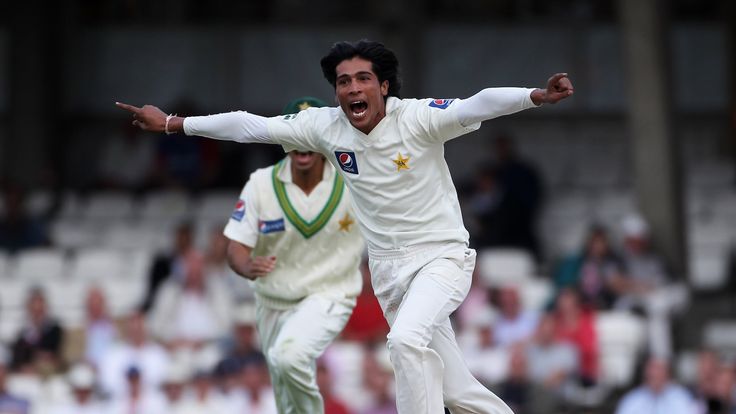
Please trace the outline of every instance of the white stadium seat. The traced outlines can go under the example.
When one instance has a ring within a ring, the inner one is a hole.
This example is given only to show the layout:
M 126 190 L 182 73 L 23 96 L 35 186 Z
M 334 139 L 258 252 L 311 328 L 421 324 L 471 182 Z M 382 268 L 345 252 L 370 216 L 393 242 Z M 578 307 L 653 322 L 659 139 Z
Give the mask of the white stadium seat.
M 240 189 L 220 192 L 212 192 L 202 195 L 195 210 L 197 221 L 207 221 L 214 222 L 219 221 L 225 223 L 231 214 L 240 194 Z
M 715 290 L 721 288 L 727 282 L 728 274 L 728 250 L 723 248 L 691 248 L 688 264 L 689 270 L 689 281 L 693 288 L 697 290 Z
M 155 220 L 160 221 L 178 222 L 187 217 L 188 215 L 193 213 L 193 207 L 188 195 L 186 193 L 178 191 L 169 191 L 165 192 L 157 192 L 148 194 L 143 200 L 139 213 L 141 220 L 151 221 Z
M 499 285 L 514 283 L 520 283 L 530 279 L 535 275 L 535 265 L 534 260 L 530 253 L 522 249 L 502 248 L 482 249 L 478 254 L 478 265 L 481 277 L 485 282 L 487 286 L 495 287 Z
M 598 337 L 601 381 L 605 384 L 613 386 L 626 386 L 633 381 L 638 358 L 644 350 L 645 340 L 645 323 L 641 318 L 631 313 L 618 311 L 609 311 L 597 313 L 595 325 Z
M 703 332 L 703 340 L 704 346 L 724 352 L 732 354 L 736 353 L 736 320 L 730 319 L 732 320 L 713 320 L 707 323 Z
M 74 249 L 90 247 L 97 245 L 101 234 L 104 228 L 101 224 L 84 221 L 80 219 L 58 219 L 50 227 L 50 236 L 55 246 L 65 249 Z
M 99 248 L 79 249 L 71 262 L 69 269 L 69 276 L 74 279 L 90 281 L 103 280 L 120 277 L 124 268 L 127 266 L 124 253 L 118 250 Z
M 61 278 L 65 274 L 66 268 L 66 261 L 64 253 L 60 250 L 47 248 L 39 248 L 26 250 L 18 253 L 13 273 L 14 278 L 23 280 L 40 282 L 44 280 L 53 280 Z
M 106 192 L 90 195 L 82 212 L 83 217 L 88 220 L 123 220 L 132 218 L 134 210 L 134 202 L 133 198 L 129 193 L 117 192 Z

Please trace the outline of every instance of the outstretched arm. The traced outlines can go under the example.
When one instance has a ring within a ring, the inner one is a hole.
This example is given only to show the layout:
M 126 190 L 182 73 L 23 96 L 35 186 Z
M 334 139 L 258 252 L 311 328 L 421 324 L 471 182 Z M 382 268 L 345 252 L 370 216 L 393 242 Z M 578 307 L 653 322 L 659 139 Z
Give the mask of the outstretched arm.
M 548 103 L 553 104 L 573 94 L 573 87 L 566 73 L 557 73 L 548 79 L 546 89 L 508 88 L 487 88 L 468 98 L 458 101 L 456 111 L 457 117 L 462 125 L 467 126 L 501 116 L 511 114 L 532 107 Z
M 244 143 L 274 143 L 269 134 L 266 122 L 267 118 L 241 111 L 206 116 L 184 117 L 168 115 L 159 108 L 152 105 L 146 105 L 138 107 L 116 101 L 116 106 L 128 111 L 133 115 L 132 124 L 146 131 L 161 133 L 184 133 L 188 135 L 194 135 L 223 140 L 234 141 Z

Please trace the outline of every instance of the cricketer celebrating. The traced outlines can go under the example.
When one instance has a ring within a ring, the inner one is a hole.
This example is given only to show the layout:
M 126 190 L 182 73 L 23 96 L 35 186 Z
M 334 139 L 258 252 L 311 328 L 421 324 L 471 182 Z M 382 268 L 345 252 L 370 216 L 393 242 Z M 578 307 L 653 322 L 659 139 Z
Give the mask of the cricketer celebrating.
M 464 363 L 448 317 L 467 296 L 475 261 L 475 252 L 469 248 L 469 235 L 463 224 L 456 192 L 444 158 L 444 142 L 477 129 L 483 121 L 547 103 L 555 103 L 573 94 L 573 87 L 566 74 L 558 73 L 549 78 L 544 89 L 510 88 L 487 88 L 466 99 L 399 99 L 398 59 L 381 43 L 364 41 L 336 43 L 321 61 L 324 76 L 335 89 L 339 108 L 312 108 L 294 115 L 267 118 L 244 112 L 234 112 L 202 117 L 183 118 L 165 114 L 158 107 L 147 105 L 141 108 L 117 103 L 134 114 L 134 123 L 145 130 L 161 132 L 183 131 L 187 134 L 241 142 L 260 142 L 280 144 L 288 151 L 299 148 L 320 152 L 340 171 L 353 197 L 353 207 L 368 249 L 373 288 L 389 323 L 388 346 L 396 377 L 397 407 L 400 414 L 438 414 L 443 412 L 443 404 L 453 413 L 511 413 L 510 408 L 474 378 Z

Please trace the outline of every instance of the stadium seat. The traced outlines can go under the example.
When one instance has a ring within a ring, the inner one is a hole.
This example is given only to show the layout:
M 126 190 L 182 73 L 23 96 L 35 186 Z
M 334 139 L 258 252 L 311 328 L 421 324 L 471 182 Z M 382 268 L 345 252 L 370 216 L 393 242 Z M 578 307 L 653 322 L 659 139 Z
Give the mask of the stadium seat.
M 131 223 L 117 222 L 107 227 L 100 236 L 100 246 L 111 249 L 130 250 L 147 250 L 155 252 L 170 249 L 171 237 L 170 223 L 152 222 Z
M 49 248 L 39 248 L 22 251 L 18 253 L 13 273 L 14 278 L 31 282 L 41 282 L 44 280 L 53 280 L 58 279 L 65 275 L 66 267 L 66 261 L 64 253 L 61 250 Z
M 553 294 L 554 287 L 549 279 L 544 279 L 540 277 L 536 277 L 531 279 L 526 280 L 518 285 L 520 290 L 521 301 L 524 308 L 529 310 L 542 311 L 549 302 Z
M 599 312 L 595 322 L 598 338 L 601 382 L 611 386 L 620 387 L 632 384 L 638 359 L 644 349 L 645 341 L 645 323 L 641 318 L 630 313 L 618 311 Z
M 481 277 L 487 285 L 494 287 L 500 285 L 511 283 L 520 283 L 528 281 L 534 276 L 535 268 L 534 260 L 530 253 L 522 249 L 504 248 L 492 248 L 481 250 L 478 254 L 478 265 Z
M 240 192 L 239 188 L 236 190 L 212 192 L 206 193 L 200 197 L 196 207 L 194 208 L 197 221 L 224 222 L 229 218 L 238 199 Z
M 148 194 L 143 200 L 139 213 L 139 218 L 145 221 L 166 221 L 174 223 L 179 222 L 193 212 L 192 204 L 187 194 L 179 191 L 168 191 L 164 192 L 156 192 Z
M 124 253 L 118 250 L 99 248 L 88 248 L 78 250 L 72 259 L 69 269 L 69 277 L 75 279 L 87 281 L 103 281 L 108 279 L 121 277 L 124 269 L 127 265 L 125 261 Z
M 733 355 L 736 354 L 736 320 L 732 319 L 728 320 L 712 320 L 705 325 L 703 332 L 703 340 L 704 346 L 726 353 Z
M 686 183 L 688 188 L 696 188 L 723 189 L 727 189 L 733 184 L 734 176 L 734 172 L 733 165 L 727 162 L 719 162 L 715 160 L 710 160 L 707 162 L 704 161 L 696 165 L 693 165 L 686 169 Z
M 92 223 L 78 219 L 58 219 L 51 224 L 50 229 L 50 237 L 54 245 L 63 249 L 76 249 L 96 246 L 98 244 L 100 235 L 103 231 L 104 226 L 102 226 L 98 223 Z
M 703 291 L 720 289 L 727 282 L 728 276 L 728 262 L 729 258 L 727 249 L 706 246 L 701 248 L 691 248 L 688 262 L 689 272 L 688 270 L 690 284 L 694 289 Z
M 104 192 L 91 195 L 87 200 L 86 205 L 83 207 L 82 214 L 86 220 L 109 221 L 113 220 L 117 221 L 129 219 L 133 216 L 134 210 L 134 201 L 131 194 L 122 192 Z
M 47 214 L 53 205 L 53 195 L 47 191 L 34 191 L 26 197 L 24 208 L 26 212 L 33 216 L 39 216 Z
M 0 278 L 3 278 L 9 276 L 10 268 L 10 260 L 7 253 L 0 251 Z
M 99 286 L 105 293 L 108 303 L 108 308 L 112 317 L 118 318 L 127 315 L 140 305 L 144 297 L 147 286 L 147 281 L 143 278 L 121 278 L 107 280 Z

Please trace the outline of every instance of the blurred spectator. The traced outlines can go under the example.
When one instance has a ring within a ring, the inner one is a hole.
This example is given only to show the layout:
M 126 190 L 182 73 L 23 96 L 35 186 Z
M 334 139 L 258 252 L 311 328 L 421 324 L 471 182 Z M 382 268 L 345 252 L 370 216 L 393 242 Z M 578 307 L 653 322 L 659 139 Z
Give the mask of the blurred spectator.
M 505 218 L 507 228 L 512 230 L 505 234 L 500 242 L 505 246 L 524 248 L 533 253 L 538 260 L 541 258 L 541 250 L 536 233 L 536 223 L 544 198 L 542 182 L 536 168 L 530 163 L 520 158 L 515 148 L 513 140 L 509 134 L 501 133 L 494 141 L 494 147 L 496 177 L 503 191 L 505 201 L 501 205 L 504 211 L 501 215 Z
M 186 189 L 194 191 L 212 186 L 219 175 L 219 145 L 217 141 L 197 139 L 180 133 L 170 135 L 162 134 L 157 135 L 155 179 L 158 185 L 169 188 Z M 192 106 L 190 102 L 181 101 L 172 105 L 178 115 L 183 116 L 202 112 Z
M 173 349 L 182 347 L 197 349 L 209 343 L 222 338 L 231 330 L 232 299 L 222 279 L 207 276 L 204 272 L 204 257 L 196 252 L 188 252 L 184 259 L 185 272 L 183 280 L 176 278 L 168 278 L 158 291 L 151 315 L 151 326 L 155 336 Z
M 531 404 L 532 384 L 528 376 L 528 362 L 522 345 L 511 346 L 510 357 L 508 361 L 509 371 L 508 379 L 500 385 L 499 392 L 499 397 L 513 410 L 514 414 L 532 414 Z
M 48 314 L 48 304 L 44 292 L 39 288 L 34 288 L 29 292 L 26 302 L 26 320 L 17 338 L 12 344 L 12 360 L 11 367 L 14 371 L 31 372 L 47 375 L 56 372 L 61 362 L 61 347 L 64 337 L 64 333 L 59 323 Z
M 86 318 L 84 330 L 85 343 L 84 348 L 84 358 L 95 367 L 99 367 L 101 359 L 105 353 L 114 343 L 117 338 L 117 329 L 115 324 L 108 313 L 106 298 L 104 292 L 100 288 L 95 286 L 89 289 L 86 300 Z
M 575 346 L 579 359 L 580 375 L 581 383 L 586 386 L 596 384 L 598 376 L 598 362 L 599 354 L 594 311 L 583 307 L 580 301 L 579 292 L 569 288 L 561 291 L 557 298 L 554 310 L 555 325 L 556 331 L 555 335 L 558 340 L 568 342 Z
M 189 374 L 186 368 L 183 364 L 174 362 L 168 366 L 162 385 L 162 390 L 164 398 L 165 410 L 164 412 L 168 414 L 181 414 L 185 408 L 185 398 L 186 386 L 189 379 Z
M 509 240 L 513 237 L 510 235 L 516 232 L 515 223 L 508 217 L 511 213 L 510 199 L 499 181 L 495 168 L 488 166 L 478 170 L 475 177 L 473 190 L 466 203 L 466 210 L 472 214 L 470 222 L 472 231 L 471 240 L 475 248 L 479 248 L 499 246 L 510 246 Z
M 115 397 L 126 395 L 130 398 L 139 398 L 138 391 L 131 391 L 127 388 L 132 384 L 136 386 L 141 385 L 149 390 L 157 390 L 161 383 L 166 372 L 166 368 L 170 362 L 170 357 L 163 347 L 149 339 L 144 316 L 138 312 L 126 317 L 123 341 L 114 345 L 104 353 L 98 368 L 100 375 L 100 384 L 104 392 Z M 131 378 L 130 368 L 135 366 L 135 377 Z
M 326 365 L 323 361 L 317 359 L 317 373 L 316 380 L 324 402 L 324 414 L 349 414 L 349 411 L 345 404 L 336 397 L 333 392 L 333 380 L 331 374 Z
M 360 414 L 396 414 L 397 410 L 394 393 L 394 384 L 393 369 L 388 358 L 383 359 L 378 357 L 374 351 L 370 351 L 365 354 L 363 362 L 363 386 L 371 394 L 371 402 L 369 407 L 360 411 Z
M 102 401 L 95 396 L 95 372 L 89 365 L 83 364 L 79 364 L 72 367 L 69 371 L 66 377 L 68 382 L 71 387 L 73 395 L 73 400 L 64 404 L 59 404 L 50 411 L 50 414 L 106 414 L 106 408 Z
M 236 274 L 230 267 L 227 260 L 227 251 L 229 240 L 223 233 L 223 226 L 217 226 L 212 229 L 206 254 L 206 273 L 208 277 L 221 279 L 226 284 L 231 297 L 238 303 L 249 302 L 254 302 L 255 298 L 252 283 L 248 280 Z
M 125 370 L 124 376 L 126 384 L 126 389 L 125 393 L 113 397 L 107 411 L 108 414 L 150 414 L 162 412 L 165 406 L 162 397 L 157 394 L 157 388 L 148 387 L 144 382 L 141 371 L 137 366 L 132 365 Z
M 540 320 L 534 339 L 526 348 L 530 380 L 535 383 L 557 394 L 561 393 L 564 386 L 575 378 L 579 369 L 577 352 L 574 346 L 567 342 L 559 340 L 557 336 L 557 320 L 553 314 L 545 314 Z
M 3 192 L 4 204 L 4 213 L 0 218 L 0 250 L 6 250 L 13 253 L 23 249 L 48 245 L 50 241 L 46 224 L 42 218 L 30 216 L 25 210 L 24 201 L 24 193 L 18 188 L 11 185 L 5 187 Z
M 496 316 L 490 308 L 487 307 L 478 311 L 468 322 L 458 339 L 468 368 L 479 381 L 487 386 L 500 383 L 506 379 L 508 374 L 509 347 L 499 346 L 494 334 L 494 327 Z
M 499 311 L 495 327 L 495 334 L 496 342 L 502 346 L 509 346 L 529 340 L 533 335 L 537 327 L 539 315 L 536 311 L 523 309 L 518 287 L 512 285 L 508 285 L 500 288 L 497 293 L 497 303 Z
M 6 414 L 28 414 L 30 411 L 30 405 L 28 401 L 13 395 L 8 391 L 6 382 L 7 376 L 7 369 L 10 356 L 6 350 L 0 346 L 0 413 Z
M 224 359 L 220 362 L 224 364 L 231 363 L 235 363 L 238 368 L 247 361 L 254 357 L 264 358 L 257 341 L 256 314 L 255 305 L 249 304 L 244 304 L 236 308 L 233 317 L 233 323 L 232 334 L 227 337 L 224 342 L 223 351 Z
M 490 297 L 490 291 L 486 284 L 479 274 L 481 274 L 479 266 L 476 265 L 472 273 L 471 286 L 466 298 L 457 310 L 455 316 L 459 325 L 459 331 L 470 325 L 475 318 L 477 314 L 484 312 L 489 309 Z
M 715 351 L 708 349 L 703 349 L 698 352 L 696 363 L 695 382 L 689 386 L 690 390 L 694 397 L 699 407 L 699 412 L 703 414 L 708 413 L 708 404 L 709 400 L 713 399 L 715 395 L 715 387 L 717 370 L 719 363 L 719 357 Z
M 646 363 L 644 375 L 644 383 L 640 386 L 624 395 L 616 410 L 616 414 L 632 414 L 655 413 L 680 414 L 698 414 L 695 403 L 685 388 L 671 381 L 668 364 L 664 359 L 650 358 Z
M 269 381 L 269 375 L 265 360 L 260 358 L 250 358 L 244 365 L 241 372 L 241 381 L 244 391 L 245 397 L 244 408 L 239 412 L 255 414 L 277 414 L 277 410 L 274 393 Z
M 182 222 L 176 228 L 173 236 L 172 245 L 173 249 L 170 253 L 160 254 L 155 257 L 149 276 L 149 285 L 144 299 L 141 305 L 142 312 L 148 312 L 152 306 L 158 290 L 163 281 L 170 277 L 176 278 L 182 280 L 186 271 L 185 258 L 187 254 L 194 250 L 193 237 L 193 228 L 191 222 Z
M 579 289 L 584 304 L 595 309 L 610 309 L 612 306 L 623 281 L 623 270 L 621 261 L 613 251 L 606 230 L 602 227 L 594 226 L 590 231 L 582 252 L 566 258 L 558 265 L 554 275 L 554 281 L 557 288 L 562 289 L 568 287 L 573 287 Z
M 150 187 L 154 163 L 155 147 L 156 142 L 126 121 L 125 124 L 118 134 L 112 136 L 106 140 L 99 158 L 98 170 L 101 187 L 134 191 L 140 191 Z
M 358 295 L 356 305 L 351 316 L 341 334 L 342 339 L 355 341 L 375 343 L 385 341 L 389 328 L 379 303 L 374 294 L 371 282 L 371 276 L 367 259 L 364 259 L 361 263 L 360 269 L 363 281 L 361 293 Z
M 711 396 L 707 401 L 707 414 L 731 414 L 736 413 L 736 375 L 733 363 L 723 362 L 717 369 L 714 376 L 714 382 L 712 388 L 713 392 Z
M 648 317 L 649 340 L 650 352 L 663 358 L 671 357 L 672 351 L 671 326 L 670 319 L 672 314 L 684 309 L 688 300 L 687 289 L 683 284 L 672 284 L 666 271 L 662 258 L 651 250 L 648 225 L 643 218 L 637 215 L 630 215 L 623 220 L 622 231 L 624 238 L 623 263 L 625 271 L 625 276 L 622 281 L 619 297 L 615 306 L 620 309 L 642 309 Z
M 180 406 L 180 414 L 218 414 L 225 413 L 227 408 L 226 403 L 220 394 L 216 393 L 212 385 L 212 378 L 209 372 L 200 369 L 195 374 L 192 383 L 193 393 L 191 397 L 185 399 Z

